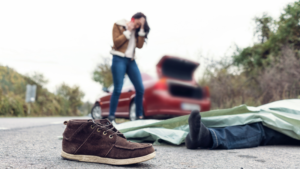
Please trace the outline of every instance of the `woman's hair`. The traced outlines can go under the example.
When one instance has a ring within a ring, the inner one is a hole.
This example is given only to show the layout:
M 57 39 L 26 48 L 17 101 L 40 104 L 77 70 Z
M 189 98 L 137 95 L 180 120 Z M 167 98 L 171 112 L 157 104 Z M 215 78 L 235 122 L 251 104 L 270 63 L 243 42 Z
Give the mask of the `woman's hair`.
M 147 39 L 147 37 L 148 33 L 149 35 L 150 29 L 150 28 L 147 22 L 147 18 L 143 13 L 139 12 L 135 14 L 131 17 L 135 19 L 141 19 L 139 18 L 143 17 L 145 18 L 144 29 L 145 34 L 146 32 L 145 39 Z M 136 29 L 135 34 L 136 39 L 138 36 L 138 32 L 139 32 L 141 27 L 137 28 L 139 29 Z

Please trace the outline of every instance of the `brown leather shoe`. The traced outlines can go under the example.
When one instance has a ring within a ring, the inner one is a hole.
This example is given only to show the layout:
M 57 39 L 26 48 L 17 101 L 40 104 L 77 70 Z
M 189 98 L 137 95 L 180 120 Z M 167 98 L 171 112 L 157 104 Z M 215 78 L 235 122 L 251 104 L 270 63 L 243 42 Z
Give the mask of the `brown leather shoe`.
M 63 122 L 67 126 L 63 134 L 62 149 L 61 155 L 63 158 L 87 162 L 92 162 L 109 164 L 116 165 L 125 165 L 137 163 L 149 160 L 155 157 L 155 151 L 152 144 L 148 144 L 134 143 L 126 140 L 123 134 L 116 130 L 113 126 L 108 120 L 104 119 L 105 120 L 73 120 Z

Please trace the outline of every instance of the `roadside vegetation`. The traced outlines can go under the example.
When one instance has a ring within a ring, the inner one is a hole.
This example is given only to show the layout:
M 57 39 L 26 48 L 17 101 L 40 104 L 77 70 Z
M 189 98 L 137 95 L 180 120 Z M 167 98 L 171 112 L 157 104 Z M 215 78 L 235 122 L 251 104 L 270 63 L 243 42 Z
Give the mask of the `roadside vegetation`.
M 109 57 L 102 57 L 102 62 L 97 65 L 93 72 L 93 76 L 92 79 L 96 82 L 103 86 L 104 87 L 108 88 L 109 86 L 113 84 L 113 79 L 111 71 L 111 62 L 110 64 L 111 58 Z
M 200 85 L 210 86 L 212 105 L 212 109 L 221 108 L 228 108 L 242 104 L 246 104 L 250 106 L 257 106 L 278 100 L 285 99 L 300 98 L 300 0 L 285 7 L 284 11 L 278 19 L 274 19 L 266 14 L 253 19 L 256 24 L 256 29 L 253 35 L 259 40 L 256 44 L 242 49 L 237 47 L 235 53 L 231 56 L 225 58 L 208 66 L 204 75 L 199 81 Z
M 79 111 L 79 107 L 83 104 L 81 100 L 84 94 L 78 86 L 71 87 L 65 84 L 64 83 L 58 86 L 56 94 L 49 92 L 43 85 L 47 84 L 48 80 L 46 80 L 42 74 L 36 73 L 30 76 L 21 75 L 13 69 L 6 66 L 0 66 L 0 117 L 2 116 L 11 117 L 15 116 L 19 117 L 28 116 L 72 116 L 77 115 L 86 114 L 85 110 Z M 36 101 L 33 103 L 25 103 L 26 84 L 37 85 L 36 97 Z M 30 108 L 30 114 L 28 113 Z

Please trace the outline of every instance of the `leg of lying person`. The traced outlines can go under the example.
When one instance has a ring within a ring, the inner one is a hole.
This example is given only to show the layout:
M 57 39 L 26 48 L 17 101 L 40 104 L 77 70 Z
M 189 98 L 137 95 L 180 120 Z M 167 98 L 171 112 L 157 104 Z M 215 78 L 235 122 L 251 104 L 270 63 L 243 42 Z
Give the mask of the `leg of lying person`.
M 300 140 L 297 140 L 288 136 L 278 132 L 274 130 L 269 128 L 262 125 L 264 130 L 265 136 L 260 145 L 300 145 Z
M 285 135 L 264 126 L 260 123 L 254 123 L 246 125 L 235 126 L 231 126 L 219 128 L 207 128 L 201 121 L 201 117 L 199 111 L 193 111 L 189 118 L 189 122 L 190 132 L 186 138 L 186 147 L 189 149 L 195 149 L 199 147 L 203 148 L 220 149 L 232 149 L 245 148 L 256 147 L 262 145 L 280 145 L 284 144 L 287 145 L 296 144 L 300 145 L 300 141 L 291 138 Z
M 263 141 L 265 137 L 263 127 L 261 123 L 251 123 L 253 124 L 235 126 L 231 126 L 220 128 L 208 128 L 211 133 L 213 141 L 212 149 L 232 149 L 247 148 L 256 147 L 260 145 L 261 141 Z

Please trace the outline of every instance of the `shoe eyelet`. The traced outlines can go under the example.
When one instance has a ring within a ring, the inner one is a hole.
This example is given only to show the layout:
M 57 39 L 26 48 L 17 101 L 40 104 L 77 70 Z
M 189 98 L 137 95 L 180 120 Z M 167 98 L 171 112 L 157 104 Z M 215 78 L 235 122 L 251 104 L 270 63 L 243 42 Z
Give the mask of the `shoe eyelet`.
M 99 127 L 97 130 L 97 132 L 100 132 L 101 131 Z
M 109 135 L 109 138 L 112 139 L 114 137 L 111 135 Z
M 91 125 L 91 129 L 94 129 L 95 126 Z
M 105 131 L 104 130 L 103 135 L 106 135 L 108 133 Z

